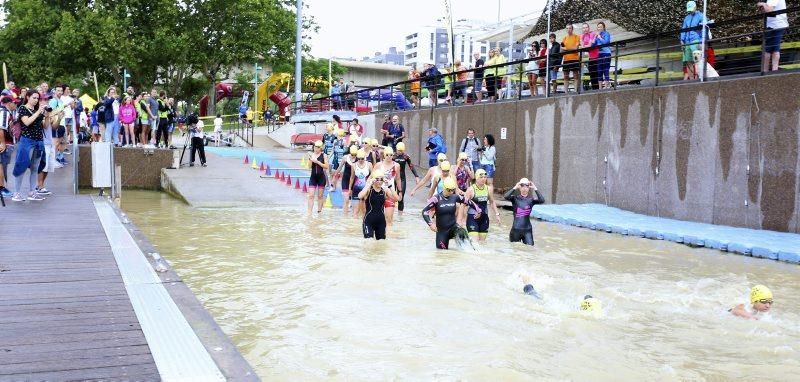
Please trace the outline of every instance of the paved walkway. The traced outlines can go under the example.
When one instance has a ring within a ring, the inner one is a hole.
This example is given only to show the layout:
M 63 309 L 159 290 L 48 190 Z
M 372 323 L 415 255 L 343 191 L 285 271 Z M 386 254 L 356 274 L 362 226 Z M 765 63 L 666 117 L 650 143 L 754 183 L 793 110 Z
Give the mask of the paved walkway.
M 157 275 L 140 248 L 150 248 L 133 225 L 122 224 L 113 208 L 102 198 L 72 194 L 72 173 L 63 169 L 47 180 L 53 194 L 43 202 L 7 202 L 7 207 L 0 207 L 0 226 L 2 230 L 0 247 L 0 381 L 41 380 L 156 380 L 189 377 L 193 380 L 257 380 L 249 366 L 173 270 Z M 195 347 L 165 354 L 170 344 L 186 344 L 185 338 L 193 339 Z M 137 283 L 147 271 L 152 275 L 150 283 Z M 215 370 L 199 376 L 190 370 Z M 160 301 L 154 301 L 149 295 L 161 295 Z M 183 328 L 183 337 L 177 332 L 176 327 Z M 205 357 L 206 366 L 196 360 Z M 187 356 L 201 353 L 203 357 Z

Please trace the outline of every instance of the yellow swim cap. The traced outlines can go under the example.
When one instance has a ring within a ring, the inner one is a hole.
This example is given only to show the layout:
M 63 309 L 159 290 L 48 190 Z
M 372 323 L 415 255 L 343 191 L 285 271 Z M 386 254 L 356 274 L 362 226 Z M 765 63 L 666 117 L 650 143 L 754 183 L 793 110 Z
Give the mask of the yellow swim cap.
M 381 169 L 377 169 L 373 171 L 371 177 L 374 178 L 383 178 L 385 174 L 385 172 Z
M 366 153 L 362 150 L 358 150 L 356 155 L 358 159 L 364 159 L 366 157 Z
M 442 153 L 439 153 L 437 156 L 437 160 L 441 162 L 442 161 L 446 161 L 447 159 L 447 158 L 446 154 Z
M 587 296 L 581 303 L 580 308 L 582 311 L 591 312 L 602 312 L 602 306 L 601 302 L 597 299 L 590 296 Z
M 371 141 L 371 145 L 374 146 L 378 146 L 379 144 L 378 140 L 374 138 L 372 138 Z
M 343 137 L 345 136 L 345 132 L 344 129 L 337 129 L 337 132 L 336 133 L 338 137 Z
M 440 169 L 443 171 L 448 171 L 451 169 L 451 165 L 450 162 L 445 160 L 439 164 Z
M 394 151 L 390 146 L 389 148 L 388 146 L 384 148 L 383 153 L 384 155 L 388 155 L 389 156 L 394 155 Z
M 463 159 L 464 160 L 468 159 L 468 157 L 467 153 L 463 152 L 459 153 L 458 159 L 461 160 Z
M 333 131 L 334 129 L 334 125 L 332 123 L 328 123 L 326 126 L 326 130 L 329 131 Z
M 769 300 L 773 299 L 773 294 L 769 288 L 763 285 L 755 285 L 751 290 L 750 299 L 751 303 L 755 303 L 757 301 L 764 299 Z
M 323 142 L 321 140 L 317 140 L 316 142 L 315 140 L 314 146 L 317 147 L 321 147 L 323 146 Z
M 451 190 L 455 190 L 457 187 L 455 180 L 450 177 L 444 179 L 444 189 Z
M 358 150 L 357 146 L 353 145 L 351 146 L 349 151 L 351 155 L 356 155 L 358 151 Z
M 396 144 L 397 151 L 402 152 L 400 151 L 405 151 L 405 146 L 404 142 L 400 142 Z
M 487 172 L 483 169 L 479 169 L 475 172 L 476 178 L 481 177 L 485 177 L 487 174 Z

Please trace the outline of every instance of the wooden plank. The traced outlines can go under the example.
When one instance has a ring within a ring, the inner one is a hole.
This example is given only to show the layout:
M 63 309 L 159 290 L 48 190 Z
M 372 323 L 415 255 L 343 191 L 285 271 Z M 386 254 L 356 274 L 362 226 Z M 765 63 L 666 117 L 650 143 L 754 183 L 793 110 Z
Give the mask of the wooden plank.
M 119 366 L 139 365 L 154 361 L 148 350 L 143 354 L 131 354 L 108 356 L 102 356 L 99 351 L 90 358 L 86 358 L 66 360 L 62 359 L 52 360 L 36 360 L 33 362 L 9 364 L 0 365 L 0 375 L 13 375 L 45 372 L 62 371 L 83 370 Z
M 128 311 L 133 308 L 127 300 L 108 300 L 106 301 L 68 303 L 48 304 L 29 305 L 7 306 L 0 310 L 0 320 L 17 315 L 27 315 L 34 314 L 43 316 L 70 313 L 85 313 L 103 311 Z
M 136 317 L 131 317 L 132 310 L 122 311 L 102 311 L 79 313 L 65 312 L 58 314 L 42 315 L 38 314 L 22 315 L 12 316 L 4 319 L 0 317 L 0 327 L 7 328 L 31 326 L 36 326 L 41 325 L 41 322 L 47 322 L 48 326 L 61 326 L 66 325 L 70 321 L 75 321 L 99 319 L 119 319 L 126 318 L 131 319 Z M 17 324 L 16 326 L 11 324 Z
M 26 298 L 20 299 L 10 299 L 4 300 L 0 299 L 0 307 L 11 306 L 31 306 L 44 305 L 62 302 L 69 303 L 74 302 L 97 301 L 113 301 L 120 300 L 129 301 L 128 297 L 127 293 L 101 294 L 78 296 L 56 297 L 42 297 L 35 299 L 30 299 Z
M 2 356 L 3 363 L 7 365 L 27 363 L 33 362 L 37 362 L 59 360 L 71 360 L 92 359 L 94 353 L 100 353 L 105 356 L 122 356 L 130 354 L 145 354 L 149 353 L 149 347 L 146 345 L 119 346 L 106 348 L 88 349 L 94 351 L 87 351 L 87 349 L 78 349 L 80 350 L 69 349 L 61 351 L 50 351 L 39 353 L 7 353 Z
M 81 381 L 104 380 L 143 381 L 161 381 L 160 377 L 153 361 L 136 365 L 129 365 L 76 370 L 64 370 L 52 372 L 41 372 L 11 375 L 0 375 L 0 381 Z
M 22 345 L 35 345 L 47 349 L 50 343 L 55 343 L 85 341 L 104 340 L 112 340 L 121 338 L 140 337 L 144 340 L 144 336 L 140 329 L 138 324 L 133 326 L 129 323 L 116 324 L 98 325 L 94 327 L 84 326 L 57 328 L 51 330 L 47 328 L 41 328 L 35 332 L 30 331 L 9 333 L 4 333 L 4 337 L 0 337 L 0 348 L 9 348 L 13 349 Z
M 75 341 L 68 341 L 53 343 L 48 343 L 46 347 L 39 344 L 24 344 L 14 345 L 12 349 L 5 348 L 10 351 L 5 352 L 1 345 L 0 350 L 3 354 L 8 354 L 12 352 L 15 354 L 36 354 L 48 352 L 57 352 L 71 350 L 83 350 L 102 349 L 141 345 L 147 345 L 146 339 L 143 335 L 129 336 L 128 333 L 135 333 L 134 330 L 129 332 L 119 332 L 116 338 L 99 338 L 91 340 L 82 339 Z

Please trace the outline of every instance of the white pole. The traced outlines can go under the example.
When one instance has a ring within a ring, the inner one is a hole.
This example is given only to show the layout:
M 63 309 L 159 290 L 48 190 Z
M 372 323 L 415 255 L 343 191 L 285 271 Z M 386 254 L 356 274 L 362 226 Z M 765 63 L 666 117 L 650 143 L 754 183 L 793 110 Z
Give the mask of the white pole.
M 513 50 L 514 46 L 513 42 L 514 34 L 514 23 L 512 18 L 509 30 L 509 38 L 508 57 L 507 62 L 514 61 L 513 54 Z M 513 79 L 510 74 L 507 81 L 506 98 L 511 100 L 512 96 L 512 90 L 511 90 Z M 509 71 L 507 67 L 507 74 Z
M 546 56 L 546 73 L 545 94 L 547 98 L 550 94 L 550 81 L 551 83 L 550 74 L 551 71 L 549 66 L 550 62 L 549 55 L 550 48 L 548 44 L 548 50 Z M 552 0 L 548 0 L 547 7 L 547 34 L 545 37 L 549 43 L 549 36 L 551 33 L 551 10 L 552 12 L 551 3 Z
M 707 0 L 703 0 L 703 16 L 702 21 L 701 44 L 701 70 L 698 74 L 701 82 L 704 82 L 706 74 L 706 41 L 707 35 L 706 31 L 707 23 Z
M 329 71 L 328 75 L 329 91 L 329 96 L 333 95 L 332 94 L 332 61 L 330 57 L 329 60 L 329 64 L 328 71 Z
M 303 4 L 302 0 L 297 0 L 296 19 L 296 36 L 295 59 L 296 59 L 294 84 L 295 102 L 298 102 L 302 100 L 301 88 L 302 82 L 302 10 Z

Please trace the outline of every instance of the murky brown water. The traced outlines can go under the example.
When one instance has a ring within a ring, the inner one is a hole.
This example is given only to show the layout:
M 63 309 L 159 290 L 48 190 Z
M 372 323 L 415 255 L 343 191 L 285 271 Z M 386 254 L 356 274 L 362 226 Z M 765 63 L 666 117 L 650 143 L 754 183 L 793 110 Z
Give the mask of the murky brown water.
M 398 219 L 388 241 L 361 240 L 359 221 L 342 218 L 337 211 L 327 211 L 324 219 L 305 220 L 302 208 L 250 209 L 194 209 L 162 193 L 125 191 L 122 207 L 169 260 L 264 380 L 470 380 L 474 381 L 553 380 L 615 381 L 626 380 L 796 380 L 800 372 L 800 267 L 659 241 L 631 238 L 539 222 L 535 223 L 536 248 L 507 244 L 507 230 L 494 228 L 489 241 L 476 252 L 462 250 L 436 251 L 432 235 L 416 212 Z M 759 321 L 738 320 L 727 313 L 729 306 L 746 301 L 749 288 L 755 283 L 767 284 L 776 295 L 772 314 Z M 589 293 L 603 300 L 605 315 L 597 319 L 577 313 L 582 295 Z M 529 273 L 544 299 L 538 300 L 521 293 L 520 273 Z

